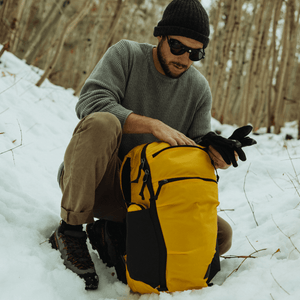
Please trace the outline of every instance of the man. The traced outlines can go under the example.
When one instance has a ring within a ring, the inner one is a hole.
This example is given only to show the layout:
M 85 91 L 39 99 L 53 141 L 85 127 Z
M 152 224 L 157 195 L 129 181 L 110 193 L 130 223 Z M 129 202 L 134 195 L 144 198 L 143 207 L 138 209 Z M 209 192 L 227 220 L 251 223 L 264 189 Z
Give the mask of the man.
M 200 143 L 202 139 L 210 130 L 211 114 L 211 93 L 208 83 L 201 73 L 192 66 L 193 62 L 204 58 L 204 51 L 209 41 L 209 20 L 206 12 L 198 0 L 174 0 L 166 8 L 162 19 L 153 31 L 158 40 L 158 47 L 123 40 L 110 48 L 99 62 L 83 87 L 76 108 L 77 116 L 81 119 L 66 150 L 64 164 L 59 173 L 59 182 L 63 193 L 61 208 L 62 223 L 50 238 L 54 248 L 59 250 L 66 266 L 85 280 L 86 289 L 96 289 L 98 285 L 98 278 L 86 245 L 86 234 L 82 229 L 82 225 L 93 223 L 95 217 L 116 222 L 123 222 L 127 211 L 119 187 L 119 167 L 124 156 L 136 145 L 159 140 L 174 145 L 195 145 Z M 221 255 L 231 247 L 231 227 L 219 217 L 218 222 L 218 241 Z M 232 158 L 226 163 L 218 152 L 210 146 L 210 155 L 217 168 L 227 168 L 233 162 Z

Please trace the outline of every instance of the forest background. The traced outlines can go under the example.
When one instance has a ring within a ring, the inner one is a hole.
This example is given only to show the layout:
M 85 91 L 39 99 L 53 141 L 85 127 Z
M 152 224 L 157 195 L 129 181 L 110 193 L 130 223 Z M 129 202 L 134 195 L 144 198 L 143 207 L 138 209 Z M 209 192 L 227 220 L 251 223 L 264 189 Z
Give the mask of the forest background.
M 212 116 L 222 123 L 242 125 L 251 123 L 255 130 L 265 126 L 268 132 L 278 133 L 286 121 L 298 120 L 298 138 L 300 138 L 300 70 L 299 32 L 300 0 L 212 0 L 208 12 L 210 17 L 211 29 L 210 43 L 206 49 L 206 58 L 199 63 L 194 64 L 208 80 L 212 91 L 213 99 Z M 74 89 L 74 94 L 78 96 L 85 81 L 108 48 L 123 38 L 143 43 L 158 44 L 153 34 L 153 29 L 161 18 L 164 9 L 171 0 L 67 0 L 0 0 L 0 44 L 4 45 L 0 53 L 0 58 L 4 51 L 8 51 L 30 64 L 46 71 L 35 85 L 40 86 L 46 78 L 56 85 Z

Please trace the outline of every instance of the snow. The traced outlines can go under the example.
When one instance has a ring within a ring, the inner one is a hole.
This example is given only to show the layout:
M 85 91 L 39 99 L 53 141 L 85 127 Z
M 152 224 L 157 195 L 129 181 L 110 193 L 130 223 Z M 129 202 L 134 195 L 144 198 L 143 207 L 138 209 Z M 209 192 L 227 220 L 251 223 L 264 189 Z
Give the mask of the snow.
M 297 131 L 296 122 L 287 123 L 279 135 L 265 133 L 265 129 L 260 129 L 260 135 L 250 135 L 258 141 L 257 145 L 245 149 L 248 158 L 246 162 L 239 162 L 239 167 L 220 170 L 219 195 L 220 200 L 219 215 L 229 222 L 234 232 L 232 248 L 221 261 L 222 269 L 214 279 L 214 286 L 205 289 L 158 295 L 132 295 L 128 287 L 117 280 L 113 268 L 107 268 L 89 246 L 100 280 L 100 285 L 97 291 L 85 291 L 83 281 L 64 267 L 58 251 L 52 250 L 47 240 L 60 221 L 60 204 L 61 194 L 56 179 L 57 170 L 78 120 L 74 110 L 77 98 L 73 96 L 73 91 L 51 84 L 47 79 L 39 89 L 34 85 L 42 75 L 42 71 L 27 65 L 6 51 L 1 59 L 0 70 L 0 231 L 0 299 L 41 299 L 46 300 L 77 299 L 188 300 L 202 299 L 242 300 L 300 299 L 299 271 L 300 267 L 300 172 L 300 142 L 296 139 L 285 141 L 286 133 L 296 137 Z M 223 125 L 212 119 L 213 130 L 220 130 L 225 137 L 230 135 L 237 126 Z M 231 256 L 248 257 L 251 253 L 253 258 L 239 258 Z

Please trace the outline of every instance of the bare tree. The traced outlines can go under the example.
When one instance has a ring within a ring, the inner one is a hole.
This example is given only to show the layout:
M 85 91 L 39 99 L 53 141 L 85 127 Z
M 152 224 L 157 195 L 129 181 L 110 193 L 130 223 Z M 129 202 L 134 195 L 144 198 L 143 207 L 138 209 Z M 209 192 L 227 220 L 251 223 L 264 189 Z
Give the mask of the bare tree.
M 59 1 L 54 1 L 51 8 L 48 12 L 46 16 L 40 24 L 37 29 L 35 33 L 28 42 L 28 47 L 23 57 L 27 62 L 28 64 L 32 64 L 38 53 L 40 49 L 41 45 L 49 40 L 49 36 L 54 28 L 59 24 L 59 20 L 64 16 L 64 12 L 68 7 L 70 3 L 67 1 L 61 0 L 57 0 Z
M 115 12 L 111 25 L 110 30 L 106 38 L 106 41 L 104 46 L 103 49 L 99 55 L 99 59 L 102 57 L 108 48 L 110 44 L 114 34 L 117 27 L 117 25 L 123 10 L 126 3 L 126 0 L 125 1 L 121 0 L 118 0 L 117 8 L 116 8 Z M 76 89 L 74 93 L 74 95 L 79 95 L 81 89 L 84 84 L 84 83 L 91 73 L 95 66 L 92 66 L 94 67 L 90 69 L 89 73 L 86 74 L 84 78 L 80 83 Z
M 67 35 L 76 25 L 84 16 L 88 11 L 92 4 L 92 0 L 85 2 L 81 9 L 66 23 L 57 46 L 56 52 L 52 60 L 47 67 L 44 73 L 40 79 L 36 84 L 36 86 L 40 86 L 49 75 L 53 69 L 55 65 L 62 50 L 63 44 L 65 40 Z

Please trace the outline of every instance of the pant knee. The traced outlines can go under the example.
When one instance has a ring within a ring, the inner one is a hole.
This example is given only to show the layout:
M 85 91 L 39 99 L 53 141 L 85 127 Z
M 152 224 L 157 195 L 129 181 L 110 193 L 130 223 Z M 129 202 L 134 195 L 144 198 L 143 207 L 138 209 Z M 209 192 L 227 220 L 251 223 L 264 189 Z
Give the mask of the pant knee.
M 218 238 L 219 250 L 219 254 L 222 255 L 228 251 L 231 247 L 232 243 L 232 234 L 233 234 L 231 226 L 223 219 L 222 218 L 218 216 Z
M 87 126 L 98 135 L 98 136 L 102 134 L 113 135 L 117 134 L 118 136 L 122 131 L 121 124 L 117 117 L 114 115 L 110 113 L 106 112 L 96 112 L 87 116 L 84 121 L 85 125 Z

